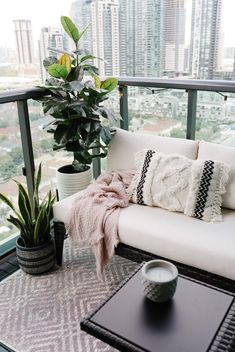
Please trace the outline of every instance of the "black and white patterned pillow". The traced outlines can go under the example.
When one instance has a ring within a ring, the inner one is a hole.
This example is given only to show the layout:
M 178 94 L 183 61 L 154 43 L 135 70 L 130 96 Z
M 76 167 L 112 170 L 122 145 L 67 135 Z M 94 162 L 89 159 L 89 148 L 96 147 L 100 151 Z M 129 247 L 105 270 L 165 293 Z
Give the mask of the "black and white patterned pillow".
M 226 189 L 225 189 L 228 179 L 230 168 L 227 164 L 211 160 L 202 161 L 196 160 L 192 165 L 190 184 L 189 193 L 187 198 L 186 205 L 184 213 L 189 216 L 191 216 L 201 220 L 212 222 L 218 221 L 222 220 L 221 214 L 222 196 L 225 193 Z
M 144 149 L 136 153 L 135 156 L 136 172 L 130 185 L 127 191 L 129 195 L 130 200 L 135 203 L 141 205 L 148 205 L 153 206 L 152 201 L 149 195 L 149 191 L 151 187 L 153 177 L 155 168 L 155 159 L 154 157 L 156 153 L 154 150 L 148 150 Z
M 145 150 L 135 153 L 136 173 L 128 190 L 130 201 L 140 205 L 158 206 L 173 211 L 177 211 L 184 212 L 185 215 L 206 221 L 213 222 L 222 220 L 221 213 L 222 196 L 225 192 L 225 188 L 228 178 L 230 167 L 223 163 L 210 160 L 205 161 L 197 160 L 192 160 L 177 154 L 165 154 L 152 150 Z

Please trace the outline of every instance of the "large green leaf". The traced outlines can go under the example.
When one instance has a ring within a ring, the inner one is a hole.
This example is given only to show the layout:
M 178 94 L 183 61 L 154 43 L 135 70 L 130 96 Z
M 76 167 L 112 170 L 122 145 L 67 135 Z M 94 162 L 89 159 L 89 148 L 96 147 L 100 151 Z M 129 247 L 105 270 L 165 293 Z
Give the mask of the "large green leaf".
M 0 194 L 0 200 L 2 201 L 9 207 L 14 211 L 15 211 L 14 205 L 13 204 L 6 196 L 1 193 Z
M 89 27 L 90 25 L 89 23 L 85 28 L 79 35 L 79 39 L 82 37 Z
M 101 81 L 99 77 L 100 76 L 94 75 L 95 84 L 97 88 L 100 88 L 101 86 Z
M 61 125 L 58 125 L 54 133 L 54 139 L 56 143 L 60 144 L 63 138 L 65 138 L 67 132 L 66 130 L 66 126 L 63 124 L 59 124 Z
M 42 168 L 41 164 L 40 162 L 37 173 L 35 177 L 35 188 L 34 193 L 37 198 L 38 198 L 39 186 L 41 182 Z
M 43 60 L 43 65 L 46 69 L 53 64 L 58 63 L 58 60 L 56 56 L 50 56 L 46 58 Z
M 83 150 L 85 151 L 82 151 L 74 153 L 74 159 L 83 164 L 90 164 L 92 161 L 92 157 L 87 150 Z
M 84 84 L 82 82 L 75 80 L 74 81 L 70 81 L 69 83 L 63 85 L 64 88 L 69 91 L 73 91 L 80 92 L 83 88 L 84 90 Z
M 96 66 L 87 64 L 83 64 L 82 66 L 84 70 L 85 71 L 86 71 L 93 77 L 94 75 L 98 75 L 99 74 L 99 70 Z
M 82 66 L 78 66 L 74 68 L 73 67 L 66 79 L 66 81 L 70 82 L 73 81 L 77 80 L 78 81 L 82 81 L 82 80 L 84 76 L 84 71 Z
M 56 63 L 51 65 L 48 68 L 48 73 L 53 77 L 57 78 L 61 78 L 65 79 L 68 75 L 68 70 L 63 65 L 57 64 Z
M 71 38 L 75 43 L 76 44 L 77 44 L 79 40 L 81 35 L 79 33 L 78 29 L 71 19 L 69 17 L 65 16 L 61 16 L 61 23 L 65 31 Z
M 95 56 L 88 54 L 90 55 L 86 55 L 81 58 L 80 63 L 81 63 L 87 60 L 91 60 L 97 58 Z
M 24 234 L 25 232 L 25 227 L 24 223 L 21 222 L 18 218 L 14 217 L 11 214 L 9 218 L 7 218 L 7 222 L 8 221 L 11 223 L 20 230 L 20 232 Z
M 45 211 L 44 207 L 41 207 L 40 211 L 36 220 L 34 231 L 34 232 L 33 236 L 35 245 L 39 245 L 40 241 L 40 236 L 42 236 L 45 229 L 46 224 L 45 221 Z
M 32 218 L 29 210 L 26 204 L 26 201 L 23 190 L 22 191 L 23 186 L 20 184 L 18 184 L 18 193 L 19 191 L 18 198 L 18 203 L 19 209 L 26 226 L 30 229 L 32 225 Z
M 102 127 L 102 128 L 100 132 L 100 136 L 103 142 L 107 145 L 110 143 L 111 139 L 111 133 L 109 128 L 107 127 Z
M 106 91 L 110 92 L 116 88 L 118 81 L 116 78 L 112 77 L 110 78 L 109 78 L 102 82 L 101 87 L 103 89 L 108 90 Z
M 29 213 L 29 215 L 28 215 L 31 219 L 32 215 L 32 206 L 28 192 L 26 191 L 22 184 L 21 184 L 17 181 L 15 181 L 18 186 L 19 192 L 19 194 L 21 194 L 25 201 L 25 206 L 27 209 Z M 21 213 L 23 216 L 22 212 Z

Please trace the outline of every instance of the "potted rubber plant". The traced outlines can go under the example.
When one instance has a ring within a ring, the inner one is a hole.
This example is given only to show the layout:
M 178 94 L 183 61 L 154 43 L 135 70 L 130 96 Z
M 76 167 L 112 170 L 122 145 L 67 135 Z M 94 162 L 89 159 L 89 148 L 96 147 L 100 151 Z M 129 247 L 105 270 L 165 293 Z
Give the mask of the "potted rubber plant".
M 39 187 L 41 180 L 41 165 L 40 163 L 34 182 L 34 189 L 33 200 L 31 201 L 28 193 L 24 186 L 20 182 L 16 181 L 18 188 L 18 207 L 15 207 L 9 198 L 0 193 L 0 200 L 4 202 L 12 211 L 7 220 L 17 228 L 20 233 L 16 243 L 16 253 L 19 264 L 22 270 L 30 274 L 41 274 L 51 269 L 55 263 L 55 251 L 53 242 L 51 236 L 51 221 L 53 217 L 53 204 L 55 200 L 50 190 L 41 201 L 39 195 Z
M 69 17 L 61 16 L 61 23 L 65 31 L 73 41 L 75 48 L 74 52 L 63 52 L 58 59 L 56 55 L 45 59 L 43 63 L 48 73 L 48 77 L 42 88 L 47 89 L 48 95 L 39 99 L 42 103 L 44 114 L 48 114 L 54 119 L 46 126 L 47 132 L 52 133 L 54 137 L 53 150 L 65 150 L 73 153 L 73 161 L 71 165 L 66 165 L 57 170 L 57 178 L 61 183 L 58 184 L 59 196 L 61 199 L 84 188 L 88 185 L 92 178 L 91 165 L 93 158 L 101 158 L 107 156 L 108 145 L 111 140 L 111 131 L 110 127 L 115 120 L 113 113 L 102 104 L 108 97 L 108 94 L 117 87 L 117 79 L 113 77 L 101 80 L 96 67 L 90 63 L 95 57 L 89 54 L 83 55 L 80 54 L 79 44 L 80 40 L 86 29 L 80 32 L 76 26 Z

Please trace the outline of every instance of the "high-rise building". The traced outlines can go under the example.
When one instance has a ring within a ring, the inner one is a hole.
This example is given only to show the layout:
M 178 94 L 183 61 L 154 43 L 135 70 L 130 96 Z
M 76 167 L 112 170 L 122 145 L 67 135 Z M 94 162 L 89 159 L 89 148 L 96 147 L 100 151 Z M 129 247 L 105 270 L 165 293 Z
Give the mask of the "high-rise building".
M 161 75 L 163 62 L 163 0 L 120 0 L 119 20 L 120 24 L 120 69 L 121 75 L 142 76 L 149 76 L 156 77 Z
M 184 71 L 184 60 L 185 38 L 185 0 L 164 0 L 164 72 L 170 71 L 175 73 L 179 73 Z
M 70 12 L 70 16 L 79 29 L 81 31 L 88 27 L 81 39 L 80 42 L 80 47 L 79 49 L 83 52 L 92 53 L 92 39 L 91 10 L 91 6 L 92 0 L 75 0 L 71 5 Z
M 46 57 L 51 56 L 57 56 L 57 54 L 51 50 L 52 48 L 61 50 L 65 49 L 64 46 L 64 36 L 63 32 L 61 28 L 51 27 L 42 27 L 40 36 L 39 45 L 40 68 L 40 70 L 42 83 L 46 78 L 46 71 L 43 65 L 43 61 Z
M 33 62 L 33 47 L 32 36 L 31 21 L 29 20 L 14 20 L 15 33 L 16 41 L 17 56 L 18 60 L 18 64 L 22 65 L 26 65 L 34 63 Z
M 218 53 L 221 24 L 221 12 L 222 0 L 192 0 L 192 13 L 191 36 L 190 59 L 190 73 L 193 78 L 204 79 L 213 79 L 213 73 L 217 70 L 218 64 Z
M 135 32 L 134 27 L 135 1 L 131 0 L 130 1 L 120 0 L 119 13 L 119 42 L 120 64 L 120 76 L 134 76 L 135 54 L 134 56 L 135 50 L 135 45 L 134 36 Z
M 95 65 L 99 68 L 100 75 L 103 76 L 113 75 L 118 76 L 120 71 L 119 70 L 119 12 L 118 14 L 119 0 L 93 0 L 91 3 L 91 14 L 92 36 L 92 54 L 98 58 L 94 60 Z

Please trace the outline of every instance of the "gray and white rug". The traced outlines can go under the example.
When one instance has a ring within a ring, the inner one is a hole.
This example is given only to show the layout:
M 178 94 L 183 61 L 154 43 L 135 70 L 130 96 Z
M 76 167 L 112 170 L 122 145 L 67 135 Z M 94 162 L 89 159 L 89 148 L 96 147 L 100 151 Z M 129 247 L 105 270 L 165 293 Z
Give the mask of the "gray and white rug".
M 79 248 L 71 245 L 66 241 L 64 252 L 64 260 L 63 267 L 47 274 L 40 276 L 31 276 L 19 271 L 0 284 L 0 340 L 12 347 L 18 352 L 107 352 L 116 351 L 109 346 L 85 333 L 80 331 L 80 321 L 98 306 L 128 274 L 134 270 L 138 264 L 116 256 L 112 260 L 104 276 L 104 282 L 100 282 L 97 278 L 95 268 L 95 260 L 89 248 Z

